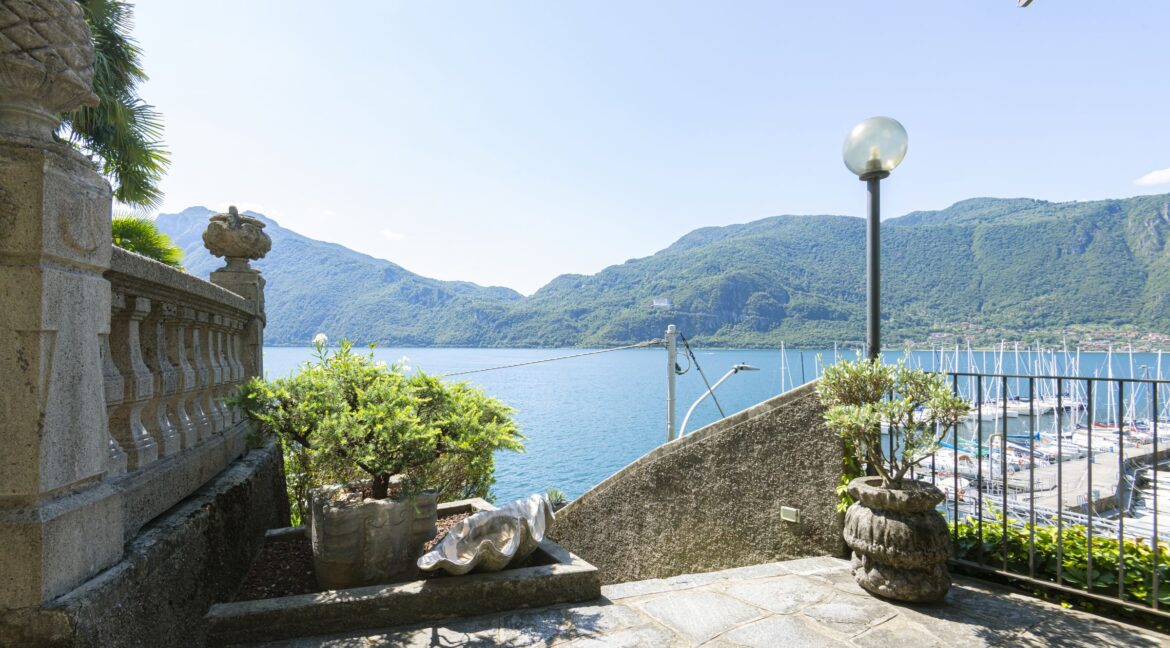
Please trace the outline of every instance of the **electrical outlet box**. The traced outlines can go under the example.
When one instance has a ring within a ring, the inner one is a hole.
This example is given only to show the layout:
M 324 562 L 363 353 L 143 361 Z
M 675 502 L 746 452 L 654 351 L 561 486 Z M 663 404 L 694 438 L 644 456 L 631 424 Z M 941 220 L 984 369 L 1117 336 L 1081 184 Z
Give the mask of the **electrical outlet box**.
M 782 506 L 781 509 L 781 519 L 787 522 L 800 523 L 800 510 L 792 507 Z

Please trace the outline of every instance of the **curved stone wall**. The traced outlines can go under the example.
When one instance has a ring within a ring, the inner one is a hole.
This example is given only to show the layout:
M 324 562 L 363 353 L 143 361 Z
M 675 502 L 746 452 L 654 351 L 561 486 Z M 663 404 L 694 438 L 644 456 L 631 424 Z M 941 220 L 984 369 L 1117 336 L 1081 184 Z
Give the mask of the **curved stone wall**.
M 808 556 L 845 554 L 835 489 L 839 480 L 843 451 L 840 439 L 822 424 L 822 410 L 812 382 L 654 449 L 560 510 L 550 536 L 599 568 L 603 583 L 670 577 Z M 800 522 L 782 521 L 782 506 L 800 510 Z

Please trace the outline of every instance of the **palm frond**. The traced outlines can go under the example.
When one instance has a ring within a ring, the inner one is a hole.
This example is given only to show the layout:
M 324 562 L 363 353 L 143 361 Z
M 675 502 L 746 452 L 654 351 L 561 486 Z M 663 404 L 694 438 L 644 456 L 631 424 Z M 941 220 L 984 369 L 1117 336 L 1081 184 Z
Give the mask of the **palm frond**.
M 181 263 L 183 254 L 182 249 L 173 243 L 169 236 L 160 231 L 154 221 L 147 218 L 134 216 L 117 216 L 112 219 L 113 242 L 116 246 L 161 262 L 170 266 L 182 269 Z
M 121 203 L 145 207 L 156 207 L 161 203 L 162 193 L 158 186 L 170 163 L 170 156 L 162 141 L 163 126 L 160 114 L 137 95 L 137 84 L 148 78 L 140 63 L 142 50 L 130 35 L 133 27 L 132 6 L 123 0 L 80 0 L 93 36 L 95 49 L 94 91 L 101 99 L 97 107 L 85 107 L 63 116 L 63 135 L 84 152 L 97 158 L 101 169 L 115 184 L 115 196 Z

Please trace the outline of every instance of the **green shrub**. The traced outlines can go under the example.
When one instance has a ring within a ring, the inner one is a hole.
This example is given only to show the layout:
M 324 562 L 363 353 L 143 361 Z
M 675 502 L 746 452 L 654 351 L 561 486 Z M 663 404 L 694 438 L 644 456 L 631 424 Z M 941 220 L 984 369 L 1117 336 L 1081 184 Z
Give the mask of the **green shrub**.
M 276 435 L 284 448 L 286 476 L 294 518 L 305 519 L 309 490 L 328 483 L 349 483 L 368 477 L 374 499 L 434 489 L 441 501 L 469 497 L 487 497 L 494 480 L 494 451 L 501 449 L 519 451 L 523 448 L 510 408 L 465 383 L 450 384 L 420 372 L 407 376 L 401 366 L 374 362 L 372 355 L 355 354 L 347 341 L 333 352 L 317 341 L 314 361 L 292 376 L 272 381 L 252 377 L 229 402 L 243 410 L 262 436 Z
M 1033 539 L 1036 578 L 1057 583 L 1057 566 L 1061 564 L 1062 580 L 1065 585 L 1114 598 L 1118 593 L 1118 565 L 1124 554 L 1124 570 L 1125 600 L 1148 605 L 1153 605 L 1153 579 L 1156 551 L 1159 582 L 1158 606 L 1170 605 L 1170 547 L 1165 543 L 1157 543 L 1157 549 L 1144 538 L 1127 538 L 1120 544 L 1115 536 L 1104 536 L 1094 533 L 1092 540 L 1092 571 L 1088 565 L 1089 541 L 1087 527 L 1079 525 L 1064 526 L 1058 539 L 1056 526 L 1036 525 Z M 972 516 L 951 525 L 956 534 L 955 551 L 958 558 L 1001 568 L 1006 555 L 1008 571 L 1024 575 L 1029 575 L 1029 524 L 1009 518 L 1005 535 L 1002 514 L 996 512 L 996 522 L 984 521 L 980 541 L 978 520 Z

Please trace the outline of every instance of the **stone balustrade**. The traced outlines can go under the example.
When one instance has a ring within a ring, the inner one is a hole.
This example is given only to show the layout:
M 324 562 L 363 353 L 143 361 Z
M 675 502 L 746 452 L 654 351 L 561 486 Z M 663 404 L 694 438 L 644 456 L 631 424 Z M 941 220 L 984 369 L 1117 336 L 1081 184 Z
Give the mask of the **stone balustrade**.
M 244 451 L 247 426 L 240 415 L 225 403 L 242 382 L 261 368 L 259 357 L 252 360 L 253 371 L 246 371 L 239 350 L 252 347 L 248 336 L 258 329 L 250 325 L 260 319 L 257 303 L 226 289 L 138 255 L 114 247 L 109 268 L 104 274 L 110 285 L 110 333 L 101 339 L 106 406 L 109 416 L 109 468 L 105 479 L 116 479 L 128 496 L 123 525 L 129 534 L 198 487 Z M 249 271 L 255 281 L 260 275 Z
M 248 323 L 257 318 L 253 305 L 240 296 L 169 267 L 115 248 L 106 277 L 111 283 L 111 331 L 102 344 L 106 383 L 106 398 L 112 442 L 126 457 L 127 470 L 136 471 L 231 431 L 242 419 L 224 403 L 247 376 L 235 350 L 243 346 Z

